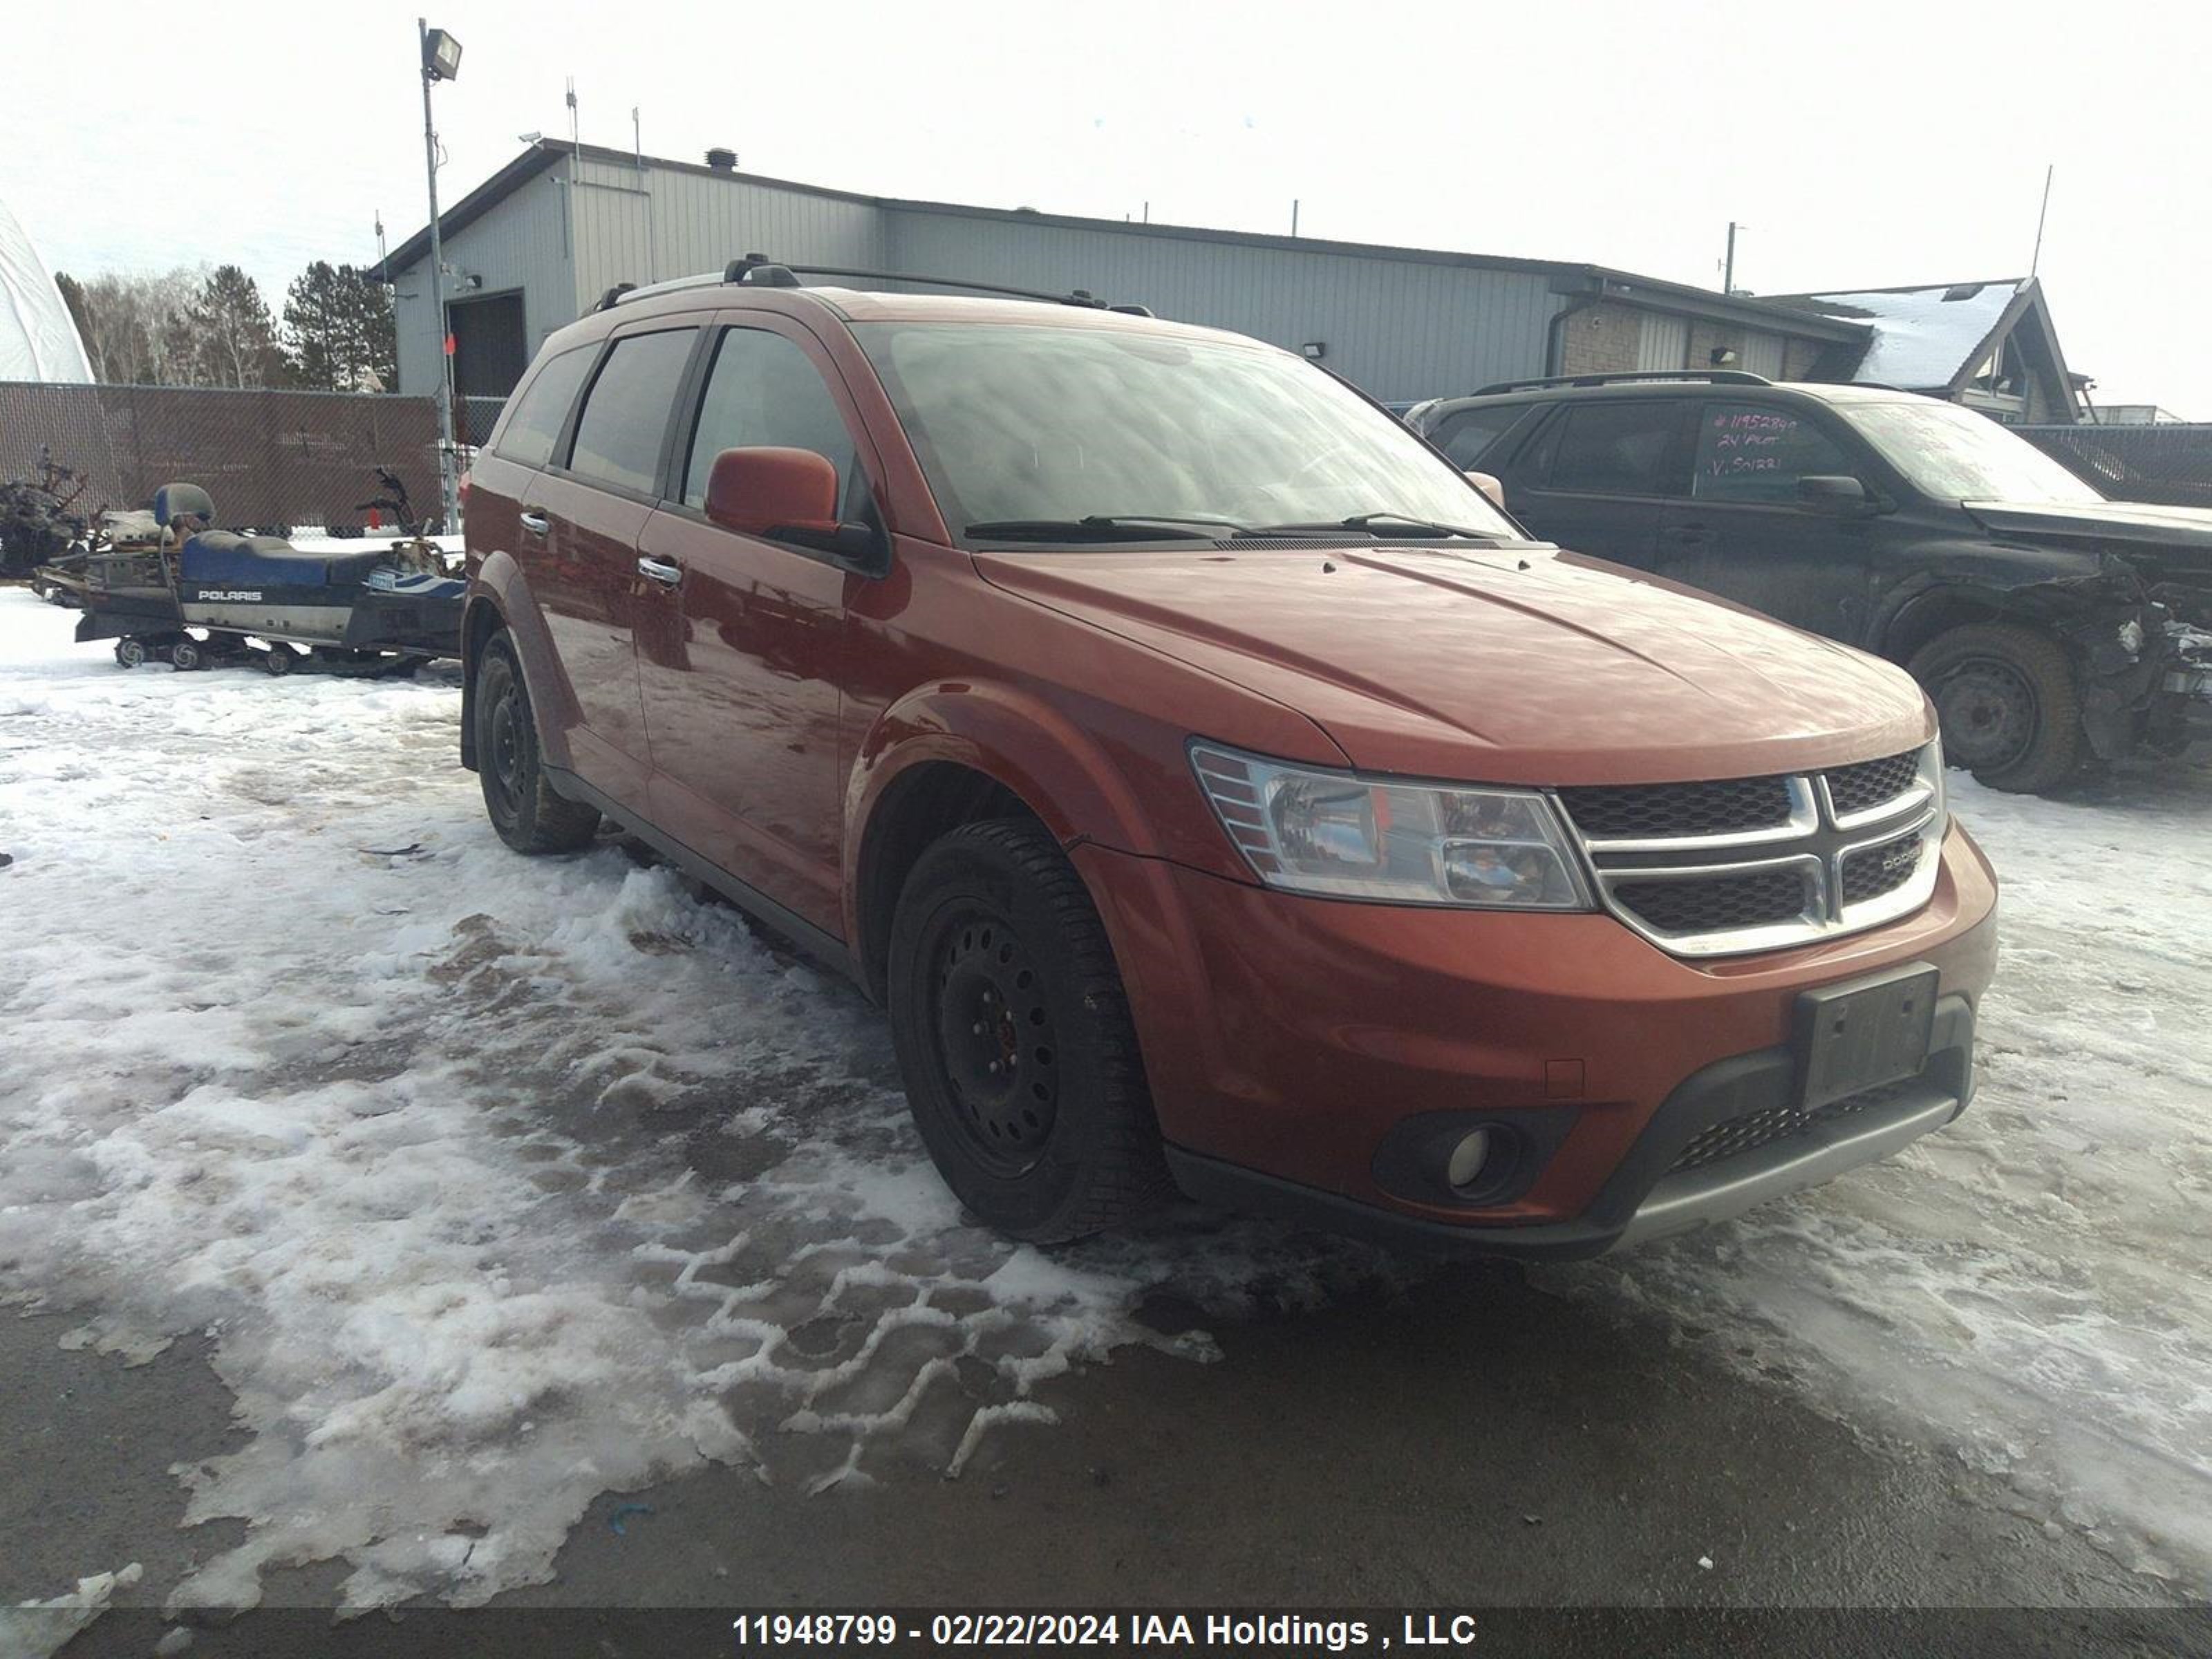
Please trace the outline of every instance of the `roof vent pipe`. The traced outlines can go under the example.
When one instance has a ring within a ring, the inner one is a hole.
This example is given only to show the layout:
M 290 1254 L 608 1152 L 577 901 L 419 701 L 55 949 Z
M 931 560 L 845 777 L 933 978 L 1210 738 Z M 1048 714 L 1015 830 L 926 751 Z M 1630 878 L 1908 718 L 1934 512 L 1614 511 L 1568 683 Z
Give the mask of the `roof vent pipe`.
M 705 155 L 706 164 L 716 171 L 731 172 L 736 168 L 738 157 L 734 150 L 726 148 L 717 147 L 708 149 Z

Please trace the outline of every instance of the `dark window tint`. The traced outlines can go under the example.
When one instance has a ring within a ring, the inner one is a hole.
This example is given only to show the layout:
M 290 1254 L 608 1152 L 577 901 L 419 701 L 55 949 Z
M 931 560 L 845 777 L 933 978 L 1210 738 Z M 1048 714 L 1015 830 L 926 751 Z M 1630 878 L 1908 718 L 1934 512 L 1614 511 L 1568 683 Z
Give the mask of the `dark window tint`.
M 1664 468 L 1680 406 L 1679 403 L 1624 402 L 1579 405 L 1568 410 L 1553 454 L 1547 486 L 1554 490 L 1626 495 L 1663 494 Z
M 661 448 L 679 380 L 695 337 L 691 330 L 681 330 L 629 337 L 617 342 L 588 392 L 577 426 L 569 470 L 580 477 L 649 494 L 655 489 Z
M 1472 408 L 1446 416 L 1430 434 L 1431 440 L 1462 470 L 1475 467 L 1485 453 L 1528 411 L 1528 404 L 1490 408 Z
M 1698 411 L 1698 434 L 1691 490 L 1698 500 L 1796 502 L 1799 479 L 1808 475 L 1855 476 L 1855 470 L 1841 449 L 1808 418 L 1780 405 L 1717 403 L 1703 405 Z
M 796 447 L 822 454 L 836 465 L 847 504 L 844 517 L 858 520 L 858 476 L 852 439 L 818 370 L 799 345 L 781 335 L 755 329 L 729 329 L 721 337 L 706 387 L 687 465 L 684 501 L 693 507 L 703 505 L 714 458 L 726 448 L 763 447 Z
M 577 392 L 594 357 L 594 349 L 587 347 L 571 349 L 548 361 L 523 392 L 501 435 L 496 450 L 501 456 L 528 466 L 542 466 L 548 461 Z

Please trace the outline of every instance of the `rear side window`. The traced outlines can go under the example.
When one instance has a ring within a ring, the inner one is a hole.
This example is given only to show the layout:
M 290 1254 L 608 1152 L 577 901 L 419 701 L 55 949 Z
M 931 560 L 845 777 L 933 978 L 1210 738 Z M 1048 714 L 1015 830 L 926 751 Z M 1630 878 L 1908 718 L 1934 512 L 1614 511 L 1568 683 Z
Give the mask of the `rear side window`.
M 1678 402 L 1623 401 L 1581 404 L 1568 409 L 1558 435 L 1550 443 L 1553 453 L 1546 486 L 1553 490 L 1621 495 L 1663 495 L 1667 460 L 1681 404 Z
M 532 468 L 546 465 L 578 391 L 595 355 L 592 347 L 579 347 L 549 360 L 525 390 L 500 438 L 496 451 L 503 457 Z
M 801 448 L 823 455 L 836 466 L 848 506 L 846 518 L 862 516 L 850 507 L 856 474 L 853 439 L 819 372 L 799 345 L 782 335 L 757 329 L 733 328 L 725 331 L 717 346 L 690 450 L 683 499 L 687 505 L 702 507 L 714 459 L 725 449 L 767 446 Z
M 1462 470 L 1476 467 L 1482 455 L 1529 411 L 1528 404 L 1487 408 L 1469 408 L 1447 416 L 1429 434 L 1431 440 Z
M 1700 409 L 1698 439 L 1691 491 L 1697 499 L 1725 501 L 1796 503 L 1799 480 L 1805 476 L 1856 476 L 1854 466 L 1840 448 L 1821 430 L 1796 412 L 1777 405 L 1715 403 Z
M 661 450 L 679 383 L 694 341 L 695 331 L 686 329 L 628 337 L 617 342 L 589 391 L 577 424 L 569 470 L 579 477 L 648 494 L 656 489 Z

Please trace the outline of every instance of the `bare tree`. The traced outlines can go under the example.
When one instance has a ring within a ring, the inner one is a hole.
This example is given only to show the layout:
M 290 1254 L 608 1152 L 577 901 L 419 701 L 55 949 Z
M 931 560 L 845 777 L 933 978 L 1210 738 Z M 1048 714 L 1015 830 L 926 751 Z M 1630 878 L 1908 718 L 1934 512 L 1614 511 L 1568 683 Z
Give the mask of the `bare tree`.
M 77 314 L 87 351 L 98 380 L 112 384 L 191 384 L 198 378 L 195 331 L 186 313 L 207 279 L 207 273 L 181 268 L 167 273 L 103 274 L 77 287 Z

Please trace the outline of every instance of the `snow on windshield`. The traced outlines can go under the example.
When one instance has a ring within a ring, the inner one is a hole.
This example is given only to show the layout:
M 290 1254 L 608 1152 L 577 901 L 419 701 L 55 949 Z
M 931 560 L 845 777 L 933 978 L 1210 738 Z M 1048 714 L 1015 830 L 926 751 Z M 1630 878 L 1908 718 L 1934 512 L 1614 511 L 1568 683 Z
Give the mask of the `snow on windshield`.
M 1047 1255 L 965 1226 L 909 1128 L 881 1018 L 856 995 L 611 846 L 573 859 L 522 860 L 498 844 L 453 754 L 460 690 L 449 669 L 407 683 L 114 667 L 104 647 L 70 644 L 71 614 L 0 588 L 0 1301 L 75 1310 L 69 1345 L 127 1365 L 201 1331 L 242 1435 L 234 1450 L 179 1469 L 189 1521 L 246 1519 L 172 1595 L 176 1604 L 252 1605 L 273 1567 L 337 1559 L 355 1607 L 428 1596 L 467 1605 L 550 1576 L 556 1552 L 594 1497 L 721 1461 L 803 1492 L 958 1473 L 993 1437 L 1051 1432 L 1038 1385 L 1059 1376 L 1058 1409 L 1082 1411 L 1081 1368 L 1131 1344 L 1212 1358 L 1206 1335 L 1158 1336 L 1137 1309 L 1166 1288 L 1220 1328 L 1254 1309 L 1326 1306 L 1434 1270 L 1351 1244 L 1185 1209 L 1143 1231 Z M 2212 1588 L 2212 933 L 2206 783 L 2187 776 L 2161 790 L 2060 804 L 1956 789 L 2006 878 L 2004 966 L 1982 1012 L 1982 1092 L 1967 1115 L 1896 1159 L 1713 1231 L 1607 1261 L 1537 1269 L 1539 1283 L 1610 1322 L 1631 1307 L 1850 1419 L 1952 1447 L 2024 1514 L 2087 1533 L 2123 1559 Z
M 1161 334 L 1091 327 L 866 323 L 854 329 L 884 382 L 953 533 L 973 523 L 1173 515 L 1246 526 L 1385 514 L 1512 534 L 1512 529 L 1472 486 L 1403 426 L 1312 365 L 1278 350 Z
M 1936 500 L 2022 503 L 2098 503 L 2106 497 L 2057 461 L 1989 417 L 1950 404 L 1925 398 L 1898 403 L 1838 402 L 1833 407 L 1923 492 Z

